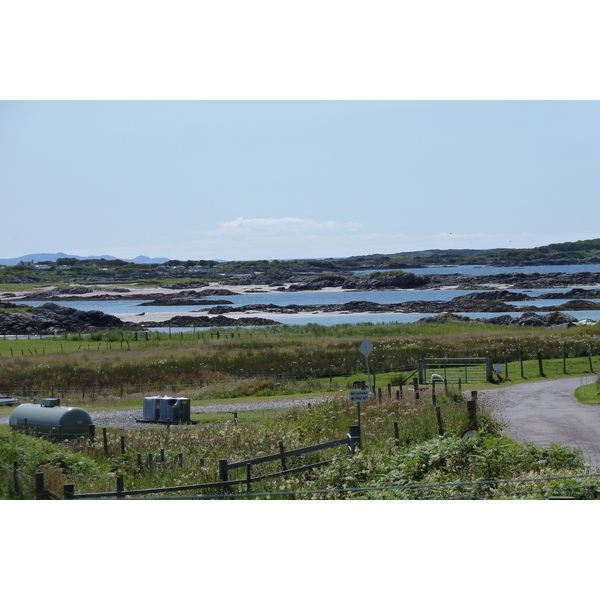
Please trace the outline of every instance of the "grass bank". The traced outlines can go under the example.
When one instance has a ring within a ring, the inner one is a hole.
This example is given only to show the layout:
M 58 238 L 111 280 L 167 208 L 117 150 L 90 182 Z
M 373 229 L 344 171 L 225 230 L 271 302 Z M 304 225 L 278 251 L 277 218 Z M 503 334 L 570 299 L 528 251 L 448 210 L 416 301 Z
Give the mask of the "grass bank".
M 261 463 L 251 467 L 252 492 L 257 498 L 339 499 L 510 498 L 541 498 L 550 495 L 564 495 L 584 499 L 599 497 L 596 482 L 588 478 L 548 479 L 581 475 L 585 470 L 579 452 L 558 446 L 543 448 L 518 444 L 500 436 L 496 425 L 483 404 L 478 411 L 479 436 L 461 439 L 460 433 L 470 424 L 464 400 L 453 395 L 438 398 L 438 409 L 413 396 L 400 403 L 391 401 L 370 402 L 362 407 L 363 448 L 351 457 L 344 446 L 288 458 L 286 468 L 290 473 L 285 477 L 270 477 L 280 469 L 278 463 Z M 356 423 L 356 410 L 344 397 L 334 396 L 327 402 L 309 407 L 288 409 L 266 414 L 256 421 L 229 421 L 210 426 L 199 425 L 130 431 L 109 429 L 106 450 L 99 439 L 94 444 L 76 441 L 56 443 L 0 429 L 0 466 L 8 476 L 0 478 L 0 498 L 28 499 L 35 497 L 35 474 L 44 473 L 45 489 L 53 496 L 62 497 L 65 483 L 73 484 L 76 493 L 114 491 L 117 476 L 122 476 L 126 490 L 193 485 L 218 481 L 218 460 L 226 458 L 230 463 L 278 453 L 282 447 L 293 449 L 344 437 L 350 425 Z M 219 494 L 210 490 L 172 492 L 168 494 L 186 497 L 192 494 Z M 331 461 L 323 466 L 305 471 L 294 470 L 319 461 Z M 245 492 L 248 488 L 244 484 L 233 486 L 233 492 Z M 476 484 L 444 485 L 451 482 L 479 482 Z M 232 474 L 230 479 L 245 478 L 245 473 Z

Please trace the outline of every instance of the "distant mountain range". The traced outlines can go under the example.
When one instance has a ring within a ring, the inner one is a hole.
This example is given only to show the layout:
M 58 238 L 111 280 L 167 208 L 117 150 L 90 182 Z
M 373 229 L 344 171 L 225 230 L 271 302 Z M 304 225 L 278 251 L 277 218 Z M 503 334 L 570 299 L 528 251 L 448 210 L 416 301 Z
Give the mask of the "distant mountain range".
M 0 265 L 12 266 L 17 265 L 20 261 L 26 262 L 33 261 L 36 263 L 46 261 L 54 262 L 58 259 L 63 258 L 75 258 L 79 260 L 94 259 L 117 260 L 139 264 L 147 264 L 152 263 L 157 264 L 161 264 L 170 260 L 169 258 L 150 258 L 146 256 L 138 256 L 132 259 L 118 259 L 115 257 L 107 255 L 97 256 L 89 256 L 85 257 L 62 253 L 40 253 L 36 254 L 31 254 L 19 257 L 7 259 L 0 259 Z

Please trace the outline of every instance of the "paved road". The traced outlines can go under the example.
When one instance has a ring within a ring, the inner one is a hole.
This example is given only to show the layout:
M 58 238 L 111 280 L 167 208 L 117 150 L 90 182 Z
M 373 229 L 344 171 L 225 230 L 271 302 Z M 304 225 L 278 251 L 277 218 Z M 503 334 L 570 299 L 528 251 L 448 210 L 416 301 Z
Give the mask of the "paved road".
M 575 389 L 583 384 L 595 382 L 592 376 L 583 379 L 579 377 L 519 384 L 504 388 L 479 393 L 479 398 L 490 406 L 493 414 L 503 426 L 503 434 L 515 440 L 543 446 L 555 443 L 579 449 L 582 453 L 592 472 L 600 472 L 600 405 L 584 405 L 577 402 L 574 396 Z

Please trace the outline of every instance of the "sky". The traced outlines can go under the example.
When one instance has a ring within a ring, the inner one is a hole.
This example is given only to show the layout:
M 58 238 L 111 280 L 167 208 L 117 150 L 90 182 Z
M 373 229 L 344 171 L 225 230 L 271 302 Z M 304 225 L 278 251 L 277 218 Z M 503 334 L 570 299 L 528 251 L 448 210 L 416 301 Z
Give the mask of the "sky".
M 34 0 L 0 4 L 0 259 L 41 252 L 74 254 L 234 260 L 338 257 L 428 249 L 523 247 L 598 237 L 599 80 L 596 66 L 600 43 L 596 3 L 586 0 L 488 0 L 361 1 L 357 0 L 230 0 L 226 2 L 133 0 Z M 472 553 L 472 534 L 464 525 L 477 509 L 455 505 L 449 519 L 429 505 L 378 505 L 376 512 L 367 504 L 298 503 L 274 520 L 272 504 L 241 519 L 236 505 L 236 544 L 247 581 L 263 567 L 251 557 L 273 557 L 272 547 L 285 547 L 279 572 L 313 554 L 316 531 L 326 543 L 347 538 L 349 524 L 355 548 L 385 548 L 392 539 L 411 539 L 384 552 L 360 551 L 361 570 L 378 574 L 352 580 L 353 590 L 375 593 L 397 586 L 397 565 L 409 565 L 410 573 L 430 565 L 418 560 L 431 546 L 427 528 L 443 526 L 440 592 L 457 572 L 451 557 Z M 574 530 L 588 533 L 592 518 L 581 509 L 562 524 L 537 505 L 521 520 L 524 504 L 498 504 L 475 516 L 496 522 L 494 545 L 475 556 L 474 585 L 488 585 L 488 566 L 506 558 L 543 574 L 547 568 L 543 547 L 563 537 L 572 543 Z M 125 505 L 101 523 L 107 541 L 126 534 L 130 560 L 146 560 L 148 544 L 159 544 L 155 528 L 150 532 L 136 504 L 127 504 L 133 512 L 125 524 L 121 518 Z M 193 565 L 182 555 L 182 572 L 195 570 L 199 559 L 213 573 L 233 551 L 221 530 L 193 549 Z M 347 551 L 309 565 L 319 570 L 319 589 L 339 593 L 339 578 L 329 576 L 349 568 Z M 207 539 L 206 524 L 231 521 L 231 507 L 216 503 L 202 507 L 203 518 L 198 539 Z M 521 556 L 514 543 L 524 527 L 530 534 Z M 570 590 L 582 580 L 579 560 L 575 577 L 562 584 Z M 546 579 L 555 591 L 556 577 L 537 577 L 536 593 Z M 12 543 L 29 544 L 28 536 L 14 535 Z M 274 541 L 284 521 L 286 539 Z M 174 547 L 172 528 L 164 547 Z M 238 541 L 252 539 L 248 552 Z M 111 555 L 103 548 L 93 560 Z M 189 545 L 188 527 L 180 542 Z
M 530 1 L 483 4 L 466 0 L 449 3 L 433 0 L 418 6 L 374 0 L 366 12 L 361 2 L 309 1 L 298 5 L 262 0 L 250 4 L 233 0 L 225 5 L 174 0 L 166 12 L 159 4 L 128 0 L 89 5 L 63 0 L 50 5 L 34 0 L 30 5 L 0 8 L 0 50 L 6 57 L 0 91 L 0 258 L 59 252 L 81 256 L 108 255 L 129 259 L 139 255 L 185 260 L 233 260 L 322 258 L 431 249 L 528 247 L 599 237 L 594 215 L 600 185 L 596 172 L 600 148 L 600 114 L 593 62 L 598 43 L 593 19 L 585 16 L 590 3 L 576 0 L 567 14 L 559 3 Z
M 125 0 L 84 7 L 80 3 L 60 0 L 50 7 L 44 2 L 0 8 L 0 49 L 6 57 L 0 92 L 0 258 L 60 252 L 82 256 L 99 255 L 230 260 L 322 258 L 431 249 L 526 247 L 598 237 L 594 210 L 599 190 L 600 110 L 593 61 L 598 45 L 593 18 L 586 18 L 587 2 L 576 1 L 568 14 L 559 3 L 530 1 L 489 4 L 459 0 L 451 5 L 433 0 L 417 7 L 399 2 L 373 1 L 366 12 L 360 2 L 303 2 L 300 9 L 267 0 L 251 4 L 233 0 L 225 6 L 175 0 L 166 12 L 157 4 Z
M 5 230 L 0 243 L 0 257 L 7 258 L 38 252 L 62 252 L 84 256 L 109 254 L 123 259 L 138 256 L 219 260 L 322 258 L 428 249 L 526 247 L 598 237 L 598 226 L 593 217 L 600 187 L 597 169 L 600 157 L 600 103 L 590 101 L 37 101 L 0 102 L 0 193 L 3 221 L 22 225 Z

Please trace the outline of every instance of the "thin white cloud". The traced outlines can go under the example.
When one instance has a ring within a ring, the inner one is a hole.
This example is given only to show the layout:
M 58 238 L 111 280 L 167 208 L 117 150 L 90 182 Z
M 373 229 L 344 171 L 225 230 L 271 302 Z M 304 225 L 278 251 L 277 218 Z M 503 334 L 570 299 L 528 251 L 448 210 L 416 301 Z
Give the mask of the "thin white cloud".
M 241 236 L 252 235 L 266 235 L 271 236 L 288 235 L 301 235 L 332 232 L 347 233 L 353 233 L 359 230 L 362 224 L 355 222 L 320 221 L 312 219 L 305 219 L 292 217 L 274 218 L 252 218 L 248 219 L 240 217 L 232 221 L 221 223 L 216 231 L 207 232 L 206 235 L 214 236 L 231 235 Z
M 505 247 L 527 247 L 549 243 L 556 240 L 540 239 L 531 244 L 531 233 L 460 233 L 425 231 L 394 232 L 364 231 L 362 224 L 355 222 L 323 221 L 291 217 L 277 218 L 240 218 L 231 221 L 220 223 L 216 229 L 199 233 L 195 240 L 166 242 L 164 246 L 154 244 L 153 254 L 182 259 L 213 259 L 238 260 L 312 258 L 343 257 L 372 254 L 390 254 L 398 252 L 433 249 L 457 249 L 461 248 L 486 249 Z

